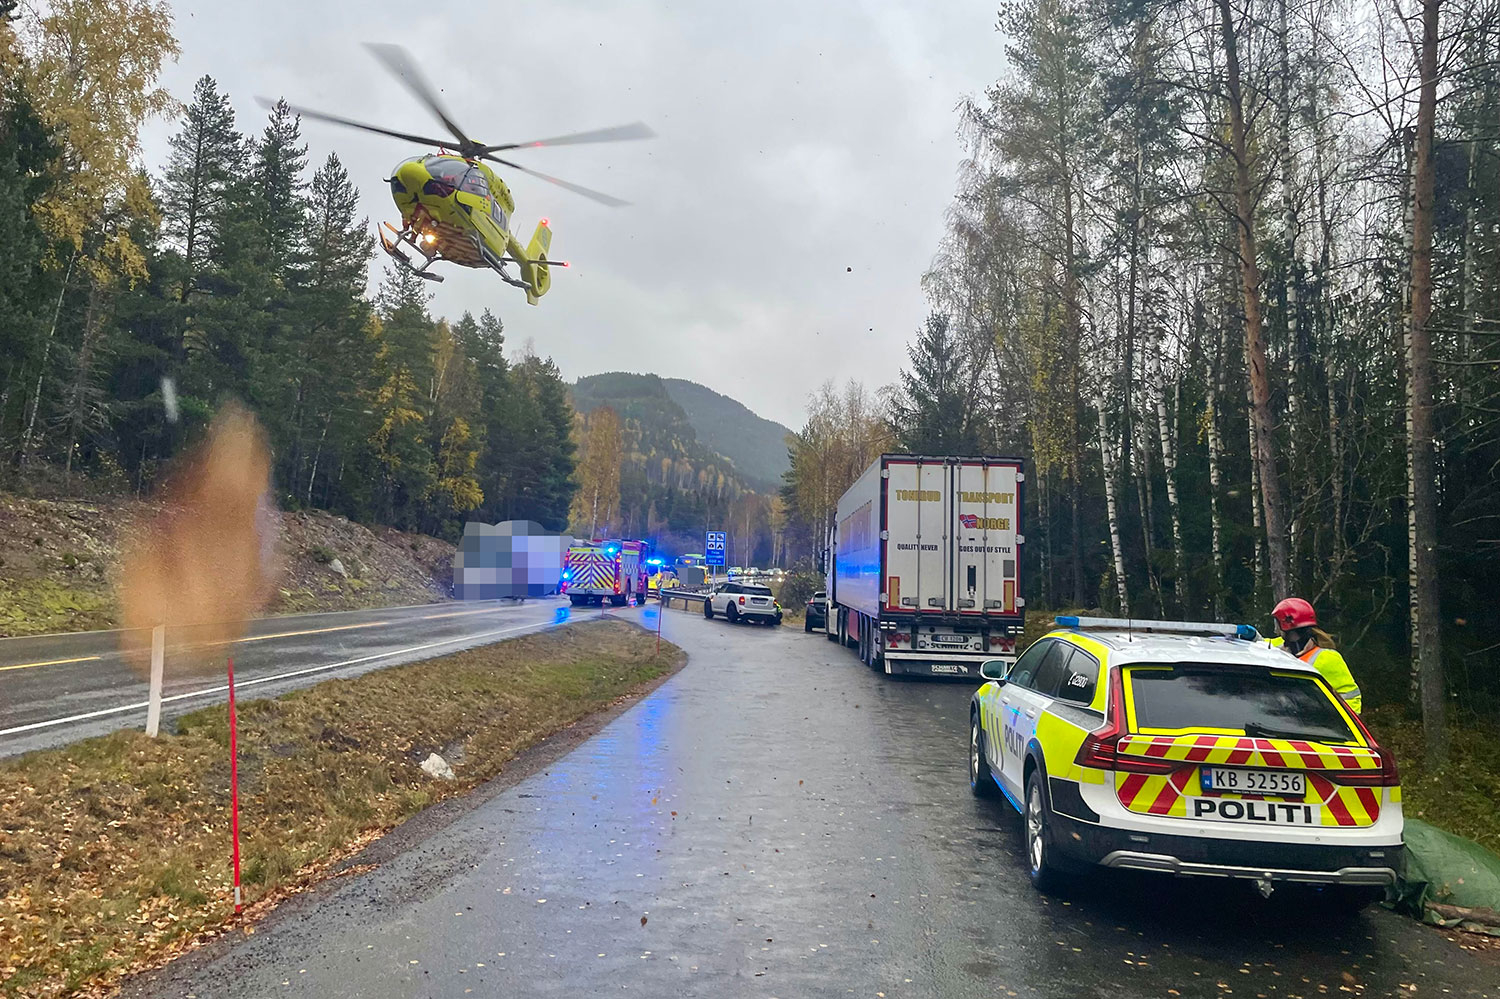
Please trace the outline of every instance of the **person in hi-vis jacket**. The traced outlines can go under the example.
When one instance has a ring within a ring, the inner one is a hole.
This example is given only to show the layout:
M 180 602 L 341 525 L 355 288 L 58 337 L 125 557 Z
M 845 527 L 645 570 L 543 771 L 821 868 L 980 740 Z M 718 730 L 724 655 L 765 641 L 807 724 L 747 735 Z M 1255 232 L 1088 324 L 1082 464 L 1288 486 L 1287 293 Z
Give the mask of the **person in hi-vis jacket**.
M 1278 602 L 1272 613 L 1282 637 L 1269 640 L 1270 646 L 1283 648 L 1304 662 L 1315 667 L 1322 676 L 1356 714 L 1361 713 L 1362 695 L 1344 658 L 1333 646 L 1333 642 L 1329 635 L 1318 627 L 1316 612 L 1310 603 L 1301 598 L 1291 597 Z

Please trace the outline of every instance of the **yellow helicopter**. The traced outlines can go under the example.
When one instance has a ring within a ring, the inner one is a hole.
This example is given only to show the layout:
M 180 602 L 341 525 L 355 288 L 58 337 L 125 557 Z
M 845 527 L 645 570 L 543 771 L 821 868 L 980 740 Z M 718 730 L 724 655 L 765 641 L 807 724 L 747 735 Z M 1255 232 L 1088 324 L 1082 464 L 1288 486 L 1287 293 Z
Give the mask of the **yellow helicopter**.
M 398 164 L 389 178 L 392 196 L 401 216 L 401 229 L 384 222 L 378 229 L 382 248 L 400 264 L 426 280 L 441 281 L 444 277 L 429 270 L 435 262 L 446 261 L 464 266 L 493 268 L 505 282 L 524 290 L 529 304 L 535 305 L 550 286 L 550 268 L 567 266 L 567 262 L 550 259 L 551 232 L 547 218 L 541 219 L 528 245 L 523 247 L 510 228 L 515 204 L 509 188 L 483 160 L 524 172 L 611 207 L 624 206 L 627 202 L 540 172 L 494 155 L 507 150 L 650 138 L 655 134 L 645 124 L 637 123 L 519 143 L 483 144 L 468 137 L 441 103 L 436 92 L 404 49 L 390 44 L 367 44 L 367 48 L 447 129 L 456 141 L 426 138 L 292 105 L 291 110 L 305 117 L 438 147 L 438 153 L 412 157 Z M 513 260 L 520 274 L 513 277 L 505 268 Z M 403 245 L 423 259 L 416 265 Z

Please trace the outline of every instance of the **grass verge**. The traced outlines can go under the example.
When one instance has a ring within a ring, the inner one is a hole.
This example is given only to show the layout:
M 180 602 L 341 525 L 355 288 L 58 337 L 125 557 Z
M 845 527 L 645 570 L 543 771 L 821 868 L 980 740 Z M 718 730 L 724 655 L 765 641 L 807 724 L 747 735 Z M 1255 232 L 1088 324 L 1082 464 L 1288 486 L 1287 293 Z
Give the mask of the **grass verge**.
M 325 683 L 275 699 L 244 702 L 239 707 L 242 857 L 246 907 L 265 906 L 325 874 L 331 864 L 433 802 L 470 790 L 531 744 L 641 689 L 680 666 L 686 656 L 666 642 L 655 656 L 655 636 L 624 622 L 598 620 L 418 663 Z M 112 983 L 133 971 L 157 964 L 184 946 L 224 929 L 232 917 L 226 708 L 218 705 L 180 718 L 176 734 L 148 740 L 141 732 L 122 732 L 0 763 L 0 996 L 53 997 Z M 429 778 L 419 766 L 432 751 L 444 756 L 457 774 L 451 782 Z
M 0 636 L 45 634 L 68 631 L 80 631 L 114 627 L 115 611 L 113 595 L 105 584 L 71 586 L 53 579 L 37 578 L 0 578 Z
M 1450 726 L 1450 750 L 1448 762 L 1440 767 L 1428 766 L 1420 721 L 1406 719 L 1405 712 L 1397 706 L 1382 706 L 1364 717 L 1381 745 L 1394 751 L 1401 774 L 1404 813 L 1500 852 L 1500 812 L 1494 803 L 1500 800 L 1500 744 L 1493 730 L 1480 726 Z

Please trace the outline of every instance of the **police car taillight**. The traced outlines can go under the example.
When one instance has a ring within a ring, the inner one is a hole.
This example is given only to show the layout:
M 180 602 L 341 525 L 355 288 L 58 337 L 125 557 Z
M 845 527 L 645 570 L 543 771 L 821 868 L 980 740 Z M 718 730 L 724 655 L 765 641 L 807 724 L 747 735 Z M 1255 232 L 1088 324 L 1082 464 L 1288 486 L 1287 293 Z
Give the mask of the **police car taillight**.
M 1110 770 L 1115 769 L 1118 761 L 1118 742 L 1124 731 L 1123 691 L 1120 671 L 1110 672 L 1108 700 L 1106 707 L 1106 723 L 1103 727 L 1088 734 L 1081 745 L 1075 760 L 1078 766 Z
M 1119 670 L 1110 672 L 1105 726 L 1085 736 L 1075 759 L 1077 765 L 1096 769 L 1151 773 L 1168 773 L 1179 765 L 1173 761 L 1122 755 L 1118 754 L 1118 744 L 1125 731 L 1125 718 L 1122 675 Z
M 1395 758 L 1389 751 L 1376 747 L 1375 751 L 1379 764 L 1376 769 L 1325 771 L 1324 776 L 1340 784 L 1349 786 L 1388 787 L 1399 786 L 1400 780 Z
M 1383 786 L 1394 787 L 1400 784 L 1399 774 L 1394 754 L 1378 745 L 1372 734 L 1359 715 L 1349 712 L 1356 726 L 1363 735 L 1379 762 L 1377 768 L 1361 770 L 1344 770 L 1328 773 L 1324 775 L 1341 784 L 1355 786 Z

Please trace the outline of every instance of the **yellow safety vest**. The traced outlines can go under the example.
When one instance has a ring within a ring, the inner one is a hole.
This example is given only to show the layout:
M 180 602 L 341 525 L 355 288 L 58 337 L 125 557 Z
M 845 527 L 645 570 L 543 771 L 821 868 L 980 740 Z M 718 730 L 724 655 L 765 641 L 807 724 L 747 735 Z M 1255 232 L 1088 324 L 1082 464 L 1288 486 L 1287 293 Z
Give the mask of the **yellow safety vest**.
M 1337 650 L 1324 648 L 1309 644 L 1296 658 L 1315 667 L 1322 676 L 1356 714 L 1362 713 L 1362 694 L 1345 660 Z M 1268 644 L 1272 647 L 1280 648 L 1284 646 L 1284 638 L 1277 637 L 1269 640 Z

